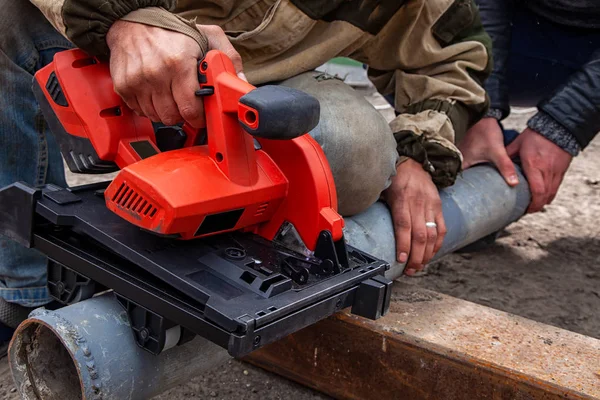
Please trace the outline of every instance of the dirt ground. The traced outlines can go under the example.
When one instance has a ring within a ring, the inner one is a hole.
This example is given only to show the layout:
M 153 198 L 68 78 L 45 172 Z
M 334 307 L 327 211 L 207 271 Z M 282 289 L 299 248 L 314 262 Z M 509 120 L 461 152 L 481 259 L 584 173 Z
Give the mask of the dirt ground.
M 496 243 L 487 249 L 478 253 L 450 255 L 429 267 L 424 275 L 414 278 L 402 278 L 403 281 L 587 335 L 600 338 L 600 224 L 600 137 L 585 152 L 575 159 L 556 199 L 544 212 L 527 216 L 506 229 Z M 327 397 L 279 377 L 248 365 L 232 360 L 219 368 L 165 393 L 156 399 L 163 400 L 196 399 L 327 399 Z M 14 399 L 18 398 L 4 361 L 0 366 L 0 399 Z M 522 113 L 512 117 L 509 124 L 517 128 L 523 127 L 528 115 Z

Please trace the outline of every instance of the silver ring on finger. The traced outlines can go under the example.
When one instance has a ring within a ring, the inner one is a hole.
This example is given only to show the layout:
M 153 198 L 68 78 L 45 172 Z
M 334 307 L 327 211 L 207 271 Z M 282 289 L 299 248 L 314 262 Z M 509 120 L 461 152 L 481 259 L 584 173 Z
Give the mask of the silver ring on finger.
M 426 222 L 425 225 L 428 228 L 437 228 L 437 224 L 434 222 Z

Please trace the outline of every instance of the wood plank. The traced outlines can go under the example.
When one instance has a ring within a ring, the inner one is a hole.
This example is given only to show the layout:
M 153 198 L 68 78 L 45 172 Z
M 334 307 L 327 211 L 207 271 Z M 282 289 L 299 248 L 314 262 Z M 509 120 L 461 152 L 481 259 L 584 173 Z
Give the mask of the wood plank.
M 351 315 L 345 311 L 254 352 L 245 360 L 340 399 L 444 399 L 600 399 L 600 341 L 595 339 L 458 299 L 395 282 L 390 312 L 378 321 L 372 321 Z

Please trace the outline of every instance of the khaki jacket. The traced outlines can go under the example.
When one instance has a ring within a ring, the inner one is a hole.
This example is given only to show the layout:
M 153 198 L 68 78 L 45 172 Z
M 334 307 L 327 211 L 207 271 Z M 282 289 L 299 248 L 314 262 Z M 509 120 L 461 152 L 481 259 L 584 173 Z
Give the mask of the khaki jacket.
M 395 107 L 399 115 L 391 124 L 401 156 L 411 157 L 423 163 L 440 187 L 452 184 L 461 166 L 461 156 L 454 144 L 486 111 L 487 99 L 481 84 L 490 72 L 490 42 L 482 27 L 477 10 L 472 0 L 178 0 L 49 0 L 32 0 L 57 29 L 82 49 L 94 54 L 108 54 L 104 36 L 113 22 L 121 18 L 183 32 L 192 36 L 189 25 L 169 14 L 168 9 L 186 19 L 194 19 L 197 24 L 220 25 L 242 57 L 246 75 L 251 83 L 256 84 L 285 79 L 313 69 L 336 56 L 347 56 L 369 65 L 369 77 L 383 95 L 395 93 Z

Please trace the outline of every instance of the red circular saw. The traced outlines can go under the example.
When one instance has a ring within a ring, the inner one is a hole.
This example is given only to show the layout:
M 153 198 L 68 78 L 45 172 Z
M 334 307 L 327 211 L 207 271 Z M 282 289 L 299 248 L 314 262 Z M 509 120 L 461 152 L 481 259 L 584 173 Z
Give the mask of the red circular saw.
M 57 137 L 62 152 L 71 171 L 82 173 L 103 173 L 122 169 L 105 192 L 106 205 L 109 209 L 131 223 L 159 235 L 190 239 L 236 230 L 251 231 L 271 240 L 286 222 L 293 224 L 308 249 L 315 250 L 319 235 L 324 231 L 330 233 L 335 243 L 342 238 L 343 219 L 337 212 L 337 198 L 331 171 L 322 149 L 306 132 L 315 127 L 319 118 L 319 102 L 301 91 L 281 86 L 255 87 L 237 77 L 232 62 L 220 51 L 210 51 L 198 65 L 199 88 L 195 95 L 202 96 L 207 127 L 198 130 L 187 125 L 155 129 L 150 120 L 136 115 L 114 91 L 108 65 L 76 49 L 56 54 L 53 62 L 35 74 L 37 95 L 51 107 L 53 113 L 46 113 L 50 126 Z

